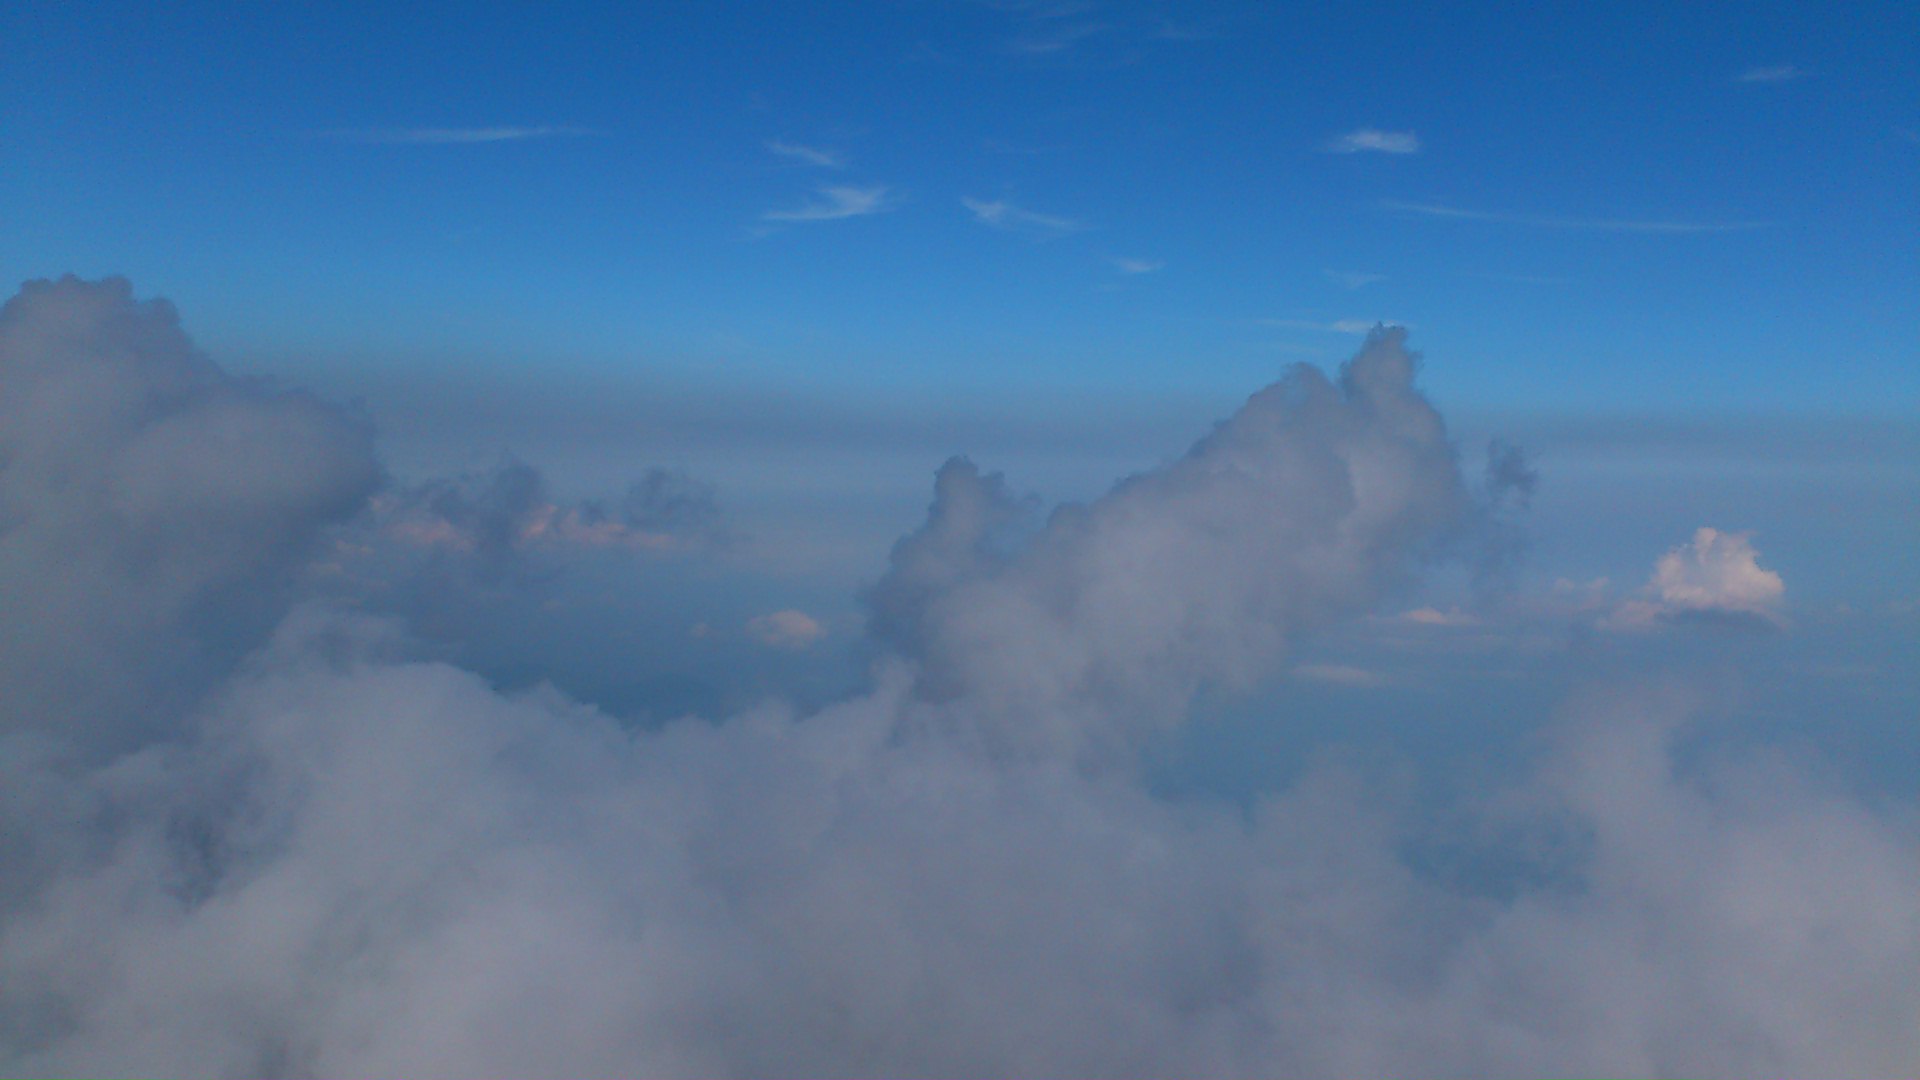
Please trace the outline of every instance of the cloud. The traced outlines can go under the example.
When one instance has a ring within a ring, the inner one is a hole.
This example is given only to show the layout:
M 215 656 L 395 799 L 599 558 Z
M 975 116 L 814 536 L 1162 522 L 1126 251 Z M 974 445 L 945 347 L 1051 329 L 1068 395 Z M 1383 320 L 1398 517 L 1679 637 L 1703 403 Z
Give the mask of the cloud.
M 1328 269 L 1321 271 L 1328 279 L 1349 289 L 1358 289 L 1368 285 L 1387 281 L 1386 275 L 1376 273 L 1353 271 L 1340 271 Z
M 1412 385 L 1415 358 L 1404 349 L 1404 330 L 1380 330 L 1333 380 L 1306 366 L 1258 394 L 1180 460 L 1122 483 L 1098 501 L 1057 509 L 1038 532 L 1015 544 L 1024 509 L 999 479 L 958 458 L 941 468 L 928 522 L 894 548 L 889 571 L 870 594 L 877 636 L 919 664 L 916 692 L 966 716 L 980 738 L 1015 752 L 1099 757 L 1180 716 L 1179 704 L 1205 685 L 1248 686 L 1280 670 L 1294 638 L 1341 615 L 1359 614 L 1471 512 L 1442 421 Z
M 28 283 L 0 309 L 0 611 L 0 731 L 22 728 L 85 734 L 84 743 L 111 748 L 165 723 L 240 654 L 258 643 L 289 602 L 284 577 L 317 545 L 323 529 L 357 512 L 378 480 L 369 431 L 360 421 L 305 394 L 280 392 L 230 377 L 194 348 L 165 301 L 137 301 L 122 278 L 90 283 L 69 277 Z
M 1326 152 L 1344 154 L 1371 152 L 1401 155 L 1417 153 L 1421 148 L 1421 143 L 1413 132 L 1392 132 L 1369 128 L 1361 128 L 1340 136 L 1326 146 Z
M 846 163 L 843 157 L 836 152 L 777 140 L 769 140 L 764 145 L 769 152 L 809 166 L 832 169 L 843 169 Z
M 960 461 L 941 468 L 927 522 L 897 545 L 872 597 L 875 669 L 863 690 L 814 710 L 774 701 L 731 714 L 644 725 L 585 706 L 544 685 L 516 694 L 427 655 L 401 625 L 309 601 L 290 609 L 265 644 L 110 760 L 70 752 L 93 731 L 59 723 L 0 730 L 0 1070 L 10 1075 L 1502 1075 L 1897 1074 L 1920 1058 L 1920 840 L 1910 802 L 1872 802 L 1770 750 L 1705 742 L 1689 716 L 1715 706 L 1645 675 L 1585 690 L 1540 735 L 1537 754 L 1449 795 L 1329 763 L 1238 802 L 1161 793 L 1128 743 L 1178 723 L 1204 688 L 1296 673 L 1355 678 L 1339 665 L 1294 667 L 1293 643 L 1395 598 L 1472 511 L 1444 421 L 1416 388 L 1402 333 L 1381 331 L 1336 375 L 1296 368 L 1174 461 L 1043 517 L 1004 482 Z M 372 483 L 363 432 L 308 398 L 299 406 L 222 375 L 185 346 L 169 308 L 131 303 L 125 284 L 39 283 L 0 313 L 0 598 L 22 641 L 69 616 L 58 591 L 98 570 L 139 607 L 146 573 L 195 582 L 191 546 L 132 542 L 128 559 L 93 554 L 89 531 L 145 501 L 118 487 L 125 473 L 164 474 L 168 520 L 222 557 L 268 537 L 310 538 L 359 504 Z M 1672 595 L 1759 603 L 1758 566 L 1719 532 L 1681 551 Z M 465 489 L 448 521 L 513 543 L 522 514 L 482 528 L 466 511 L 538 504 L 510 478 Z M 143 648 L 193 638 L 202 610 L 194 603 L 145 606 Z M 199 453 L 127 454 L 130 430 L 183 423 Z M 293 587 L 293 548 L 279 548 L 240 578 L 246 591 Z M 51 543 L 22 512 L 48 506 L 88 526 Z M 262 422 L 212 424 L 223 408 Z M 10 706 L 21 670 L 2 668 Z
M 1375 672 L 1355 666 L 1332 664 L 1301 664 L 1294 667 L 1291 672 L 1298 678 L 1347 687 L 1368 688 L 1385 685 L 1387 681 L 1385 677 Z
M 409 145 L 440 145 L 473 144 L 584 137 L 598 134 L 593 129 L 567 125 L 545 125 L 541 126 L 509 126 L 462 128 L 375 128 L 335 130 L 323 133 L 325 137 L 343 141 L 380 144 Z
M 751 618 L 746 625 L 747 633 L 762 644 L 779 649 L 804 650 L 817 642 L 829 632 L 820 622 L 803 612 L 791 608 Z
M 1479 620 L 1473 616 L 1456 608 L 1442 611 L 1432 607 L 1423 607 L 1403 612 L 1395 617 L 1397 620 L 1417 625 L 1443 627 L 1461 627 L 1478 625 Z
M 1725 222 L 1694 222 L 1670 220 L 1590 219 L 1477 211 L 1432 204 L 1384 200 L 1380 204 L 1387 209 L 1423 216 L 1529 226 L 1563 230 L 1665 234 L 1717 233 L 1748 231 L 1766 227 L 1768 223 L 1747 221 Z
M 541 472 L 511 457 L 489 472 L 432 480 L 381 496 L 374 504 L 374 519 L 385 534 L 407 544 L 476 555 L 485 562 L 496 562 L 515 554 L 548 547 L 625 548 L 658 551 L 707 548 L 725 541 L 725 533 L 712 488 L 682 473 L 653 467 L 630 485 L 623 499 L 611 506 L 596 499 L 565 503 L 551 496 Z
M 1259 325 L 1298 330 L 1353 335 L 1366 335 L 1378 329 L 1401 326 L 1394 320 L 1364 319 L 1347 318 L 1324 322 L 1300 319 L 1258 319 L 1254 321 Z
M 1754 621 L 1773 626 L 1785 626 L 1778 609 L 1786 589 L 1778 573 L 1762 568 L 1748 534 L 1732 534 L 1701 526 L 1690 543 L 1671 550 L 1657 561 L 1654 574 L 1639 598 L 1626 601 L 1610 616 L 1610 625 L 1618 627 L 1644 626 L 1662 620 L 1702 616 Z
M 1115 258 L 1112 263 L 1120 273 L 1128 275 L 1137 275 L 1155 272 L 1164 268 L 1164 263 L 1156 260 L 1137 258 Z
M 1043 214 L 1023 209 L 1003 200 L 992 201 L 963 197 L 961 202 L 977 221 L 990 227 L 1007 231 L 1021 232 L 1044 237 L 1058 236 L 1084 229 L 1085 225 L 1073 219 Z
M 1737 77 L 1735 81 L 1743 83 L 1777 83 L 1791 81 L 1804 77 L 1804 72 L 1795 65 L 1786 65 L 1764 66 L 1749 68 Z
M 796 209 L 769 211 L 762 215 L 763 220 L 774 222 L 810 222 L 838 220 L 887 212 L 896 208 L 897 204 L 886 184 L 864 187 L 834 185 L 817 188 L 818 198 Z

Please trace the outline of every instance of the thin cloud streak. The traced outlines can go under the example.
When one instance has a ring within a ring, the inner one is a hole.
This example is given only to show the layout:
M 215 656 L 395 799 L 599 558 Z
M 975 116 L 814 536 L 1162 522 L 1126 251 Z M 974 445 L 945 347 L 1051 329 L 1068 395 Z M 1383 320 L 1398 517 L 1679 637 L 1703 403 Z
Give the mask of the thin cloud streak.
M 840 169 L 846 166 L 844 158 L 835 152 L 823 149 L 777 140 L 769 140 L 764 144 L 766 149 L 773 154 L 804 164 L 816 167 L 832 169 Z
M 837 220 L 888 212 L 897 205 L 886 185 L 862 187 L 836 185 L 817 188 L 818 198 L 797 209 L 768 211 L 761 216 L 763 220 L 774 222 L 813 222 Z
M 1468 220 L 1566 230 L 1671 234 L 1740 232 L 1768 227 L 1768 222 L 1699 222 L 1648 220 L 1567 218 L 1545 215 L 1514 214 L 1473 210 L 1433 204 L 1383 199 L 1380 205 L 1387 209 L 1431 217 Z
M 1029 211 L 1002 200 L 985 200 L 963 197 L 960 201 L 978 222 L 997 229 L 1046 235 L 1062 235 L 1087 228 L 1084 224 L 1073 219 Z
M 464 128 L 380 128 L 335 130 L 321 133 L 322 137 L 341 141 L 393 145 L 448 145 L 492 143 L 592 136 L 598 133 L 589 128 L 567 125 L 507 126 Z
M 1117 258 L 1112 261 L 1116 269 L 1121 273 L 1129 275 L 1137 275 L 1151 273 L 1163 269 L 1164 263 L 1156 260 L 1137 258 Z
M 1327 152 L 1345 154 L 1372 152 L 1404 155 L 1416 153 L 1421 149 L 1421 144 L 1414 132 L 1392 132 L 1369 128 L 1361 128 L 1338 137 L 1327 148 Z
M 1743 83 L 1777 83 L 1790 81 L 1803 77 L 1805 73 L 1796 66 L 1791 64 L 1749 68 L 1734 80 Z

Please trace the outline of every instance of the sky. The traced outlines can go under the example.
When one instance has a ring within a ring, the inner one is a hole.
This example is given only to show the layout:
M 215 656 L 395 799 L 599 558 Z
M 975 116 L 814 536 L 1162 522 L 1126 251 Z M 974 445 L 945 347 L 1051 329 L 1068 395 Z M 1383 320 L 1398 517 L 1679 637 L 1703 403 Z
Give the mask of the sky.
M 1920 13 L 1910 5 L 1334 5 L 894 0 L 848 4 L 444 5 L 5 4 L 0 15 L 0 765 L 0 1072 L 25 1075 L 1884 1075 L 1920 1058 L 1920 371 Z

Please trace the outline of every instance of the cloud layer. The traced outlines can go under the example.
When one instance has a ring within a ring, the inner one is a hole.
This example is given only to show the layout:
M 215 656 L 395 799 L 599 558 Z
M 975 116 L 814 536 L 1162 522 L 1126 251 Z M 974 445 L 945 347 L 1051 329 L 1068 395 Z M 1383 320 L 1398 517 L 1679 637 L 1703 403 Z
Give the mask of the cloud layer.
M 194 635 L 205 599 L 233 580 L 290 590 L 297 551 L 374 487 L 363 432 L 321 405 L 236 384 L 191 351 L 166 307 L 133 302 L 124 283 L 31 285 L 0 321 L 0 528 L 10 633 L 106 626 L 94 585 L 57 572 L 69 546 L 132 606 L 147 634 L 58 658 L 66 672 L 0 732 L 0 1070 L 12 1074 L 334 1075 L 1348 1075 L 1896 1073 L 1920 1058 L 1920 842 L 1911 808 L 1880 808 L 1821 784 L 1778 755 L 1677 749 L 1700 702 L 1653 684 L 1591 690 L 1571 703 L 1529 768 L 1438 812 L 1403 784 L 1329 765 L 1245 805 L 1158 795 L 1128 766 L 1142 737 L 1178 723 L 1198 690 L 1280 674 L 1298 637 L 1370 608 L 1473 519 L 1455 454 L 1398 331 L 1377 333 L 1335 379 L 1304 367 L 1258 395 L 1180 459 L 1050 516 L 963 460 L 942 467 L 926 525 L 901 541 L 873 595 L 876 666 L 867 691 L 811 713 L 775 702 L 732 716 L 639 729 L 543 688 L 509 696 L 457 667 L 420 660 L 404 626 L 305 602 L 280 621 L 268 644 L 108 759 L 70 754 L 111 716 L 83 685 Z M 1681 553 L 1675 595 L 1755 596 L 1758 570 L 1735 538 L 1717 534 Z M 243 555 L 239 570 L 210 571 L 198 543 Z M 101 529 L 128 542 L 103 556 L 78 543 Z M 511 545 L 529 516 L 510 512 L 495 533 Z M 453 503 L 492 505 L 482 484 Z M 8 691 L 38 676 L 7 666 Z

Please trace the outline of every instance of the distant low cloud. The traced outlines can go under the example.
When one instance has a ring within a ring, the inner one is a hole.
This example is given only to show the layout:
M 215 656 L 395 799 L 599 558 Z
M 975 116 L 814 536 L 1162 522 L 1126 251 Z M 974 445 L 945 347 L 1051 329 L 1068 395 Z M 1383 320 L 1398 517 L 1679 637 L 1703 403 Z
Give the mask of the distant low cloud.
M 960 201 L 978 222 L 993 228 L 1042 236 L 1056 236 L 1082 230 L 1087 226 L 1073 219 L 1030 211 L 1003 200 L 986 200 L 964 197 Z
M 897 203 L 886 184 L 863 187 L 836 185 L 817 188 L 816 198 L 796 209 L 769 211 L 762 215 L 763 220 L 773 222 L 815 222 L 837 220 L 883 213 L 894 209 Z
M 821 168 L 838 169 L 844 168 L 846 163 L 843 157 L 837 152 L 779 140 L 769 140 L 764 144 L 767 150 L 774 154 L 803 164 Z
M 1652 578 L 1638 597 L 1624 602 L 1612 613 L 1608 624 L 1616 628 L 1631 628 L 1689 616 L 1717 617 L 1759 622 L 1777 627 L 1786 625 L 1778 609 L 1785 592 L 1781 575 L 1758 565 L 1758 553 L 1747 534 L 1727 533 L 1707 526 L 1697 530 L 1691 542 L 1669 551 L 1658 560 Z
M 1365 335 L 1379 327 L 1401 325 L 1396 320 L 1378 319 L 1344 318 L 1327 322 L 1303 319 L 1263 319 L 1255 320 L 1259 325 L 1326 333 Z
M 1592 219 L 1482 211 L 1428 203 L 1384 200 L 1379 204 L 1386 209 L 1423 216 L 1568 230 L 1668 234 L 1740 232 L 1763 228 L 1768 223 L 1749 221 L 1717 222 L 1647 219 Z
M 1369 128 L 1362 128 L 1337 137 L 1327 147 L 1328 152 L 1345 154 L 1371 152 L 1403 155 L 1417 153 L 1421 148 L 1420 139 L 1412 132 L 1395 132 Z
M 747 633 L 755 640 L 770 647 L 797 651 L 806 649 L 827 635 L 827 629 L 818 620 L 797 609 L 786 609 L 751 618 L 746 625 Z
M 1748 69 L 1736 78 L 1737 83 L 1777 83 L 1791 81 L 1803 77 L 1805 73 L 1794 64 L 1755 67 Z
M 1357 666 L 1334 664 L 1300 664 L 1291 671 L 1297 678 L 1341 686 L 1360 688 L 1382 686 L 1388 681 L 1380 674 Z
M 1325 269 L 1322 274 L 1329 280 L 1350 289 L 1358 289 L 1369 285 L 1387 281 L 1386 275 L 1372 272 Z
M 443 145 L 493 143 L 545 139 L 582 137 L 597 134 L 590 128 L 567 125 L 548 125 L 544 126 L 508 126 L 457 128 L 388 128 L 342 129 L 323 133 L 324 137 L 351 142 L 404 145 Z

